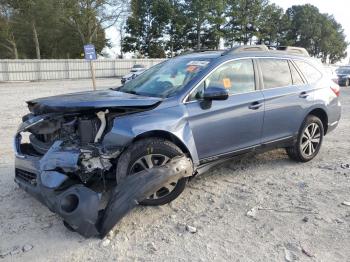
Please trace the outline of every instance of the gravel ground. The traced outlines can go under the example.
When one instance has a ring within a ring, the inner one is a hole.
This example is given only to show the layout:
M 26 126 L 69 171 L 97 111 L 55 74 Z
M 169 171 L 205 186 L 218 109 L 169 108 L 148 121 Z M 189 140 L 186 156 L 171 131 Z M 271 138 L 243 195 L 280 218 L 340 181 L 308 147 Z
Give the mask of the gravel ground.
M 350 201 L 350 167 L 345 165 L 350 163 L 350 89 L 342 89 L 343 116 L 339 127 L 332 133 L 326 137 L 320 154 L 311 162 L 304 164 L 295 163 L 289 160 L 284 150 L 277 150 L 237 161 L 232 161 L 221 165 L 209 172 L 192 180 L 182 195 L 171 204 L 159 207 L 138 207 L 126 216 L 115 228 L 114 235 L 102 241 L 97 239 L 85 239 L 75 233 L 69 232 L 63 225 L 61 219 L 17 187 L 13 180 L 13 164 L 12 137 L 20 121 L 21 116 L 27 112 L 24 101 L 33 98 L 50 95 L 91 89 L 91 83 L 88 79 L 81 81 L 58 81 L 31 83 L 0 83 L 0 105 L 1 119 L 0 126 L 2 142 L 0 148 L 0 261 L 131 261 L 313 261 L 350 261 L 350 207 L 341 203 Z M 100 79 L 97 84 L 101 89 L 117 85 L 118 79 Z

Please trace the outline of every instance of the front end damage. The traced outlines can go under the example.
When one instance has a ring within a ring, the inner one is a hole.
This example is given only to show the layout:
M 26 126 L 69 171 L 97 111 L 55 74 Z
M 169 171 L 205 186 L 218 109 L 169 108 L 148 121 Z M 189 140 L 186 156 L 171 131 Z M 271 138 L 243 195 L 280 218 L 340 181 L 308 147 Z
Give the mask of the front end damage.
M 50 113 L 36 116 L 32 115 L 25 116 L 15 138 L 14 144 L 16 156 L 15 165 L 15 181 L 18 185 L 45 205 L 53 212 L 59 214 L 68 226 L 85 237 L 98 236 L 104 237 L 123 216 L 131 209 L 169 181 L 191 176 L 193 172 L 192 162 L 184 156 L 173 160 L 166 165 L 141 172 L 125 178 L 117 184 L 115 170 L 118 157 L 124 148 L 110 148 L 100 143 L 109 126 L 108 124 L 121 112 L 110 112 L 104 109 L 97 112 L 82 113 Z

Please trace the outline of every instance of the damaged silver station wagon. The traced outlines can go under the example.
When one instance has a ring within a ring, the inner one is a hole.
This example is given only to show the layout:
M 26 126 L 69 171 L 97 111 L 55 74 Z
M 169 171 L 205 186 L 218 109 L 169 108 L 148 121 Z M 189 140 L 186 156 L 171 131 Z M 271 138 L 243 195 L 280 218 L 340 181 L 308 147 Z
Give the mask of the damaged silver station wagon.
M 329 79 L 323 71 L 323 66 L 310 57 L 305 49 L 293 47 L 270 48 L 263 46 L 241 46 L 225 51 L 212 51 L 192 53 L 176 57 L 153 67 L 123 86 L 110 90 L 76 93 L 27 101 L 30 113 L 24 117 L 15 137 L 15 181 L 21 187 L 63 218 L 67 227 L 85 236 L 104 236 L 126 212 L 139 203 L 146 205 L 160 205 L 168 203 L 181 194 L 189 177 L 202 173 L 217 163 L 251 152 L 257 152 L 275 148 L 286 148 L 288 155 L 296 161 L 305 162 L 314 158 L 320 150 L 323 138 L 337 126 L 341 115 L 341 108 L 339 100 L 339 86 Z

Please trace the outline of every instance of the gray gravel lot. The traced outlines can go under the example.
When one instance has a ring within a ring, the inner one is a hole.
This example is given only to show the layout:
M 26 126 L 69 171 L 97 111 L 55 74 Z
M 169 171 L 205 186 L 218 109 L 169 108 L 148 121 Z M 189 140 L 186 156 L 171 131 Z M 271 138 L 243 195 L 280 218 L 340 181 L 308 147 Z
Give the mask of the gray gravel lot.
M 277 150 L 241 160 L 228 162 L 203 175 L 192 180 L 183 194 L 171 204 L 159 207 L 138 207 L 125 217 L 115 228 L 114 235 L 103 241 L 96 239 L 85 239 L 75 233 L 69 232 L 63 225 L 61 219 L 17 187 L 14 182 L 12 138 L 23 114 L 28 113 L 24 101 L 32 98 L 91 89 L 91 80 L 55 81 L 32 83 L 0 83 L 1 138 L 0 153 L 0 261 L 201 261 L 350 261 L 350 206 L 342 204 L 345 200 L 350 202 L 350 170 L 345 164 L 350 164 L 350 89 L 342 89 L 343 116 L 339 126 L 334 132 L 325 137 L 323 147 L 318 157 L 309 163 L 301 164 L 290 161 L 283 150 Z M 106 88 L 118 85 L 119 81 L 115 79 L 98 79 L 98 88 Z

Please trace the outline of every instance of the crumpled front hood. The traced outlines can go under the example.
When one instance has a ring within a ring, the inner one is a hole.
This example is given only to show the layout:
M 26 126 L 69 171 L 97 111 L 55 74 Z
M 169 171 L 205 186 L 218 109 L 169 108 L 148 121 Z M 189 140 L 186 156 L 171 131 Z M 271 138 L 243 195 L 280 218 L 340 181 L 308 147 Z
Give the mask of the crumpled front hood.
M 155 106 L 163 100 L 161 98 L 140 96 L 111 90 L 105 90 L 103 91 L 95 91 L 81 92 L 62 95 L 48 97 L 31 100 L 27 102 L 30 111 L 36 115 L 46 114 L 47 113 L 78 112 L 98 109 L 129 108 L 133 108 L 146 109 Z

